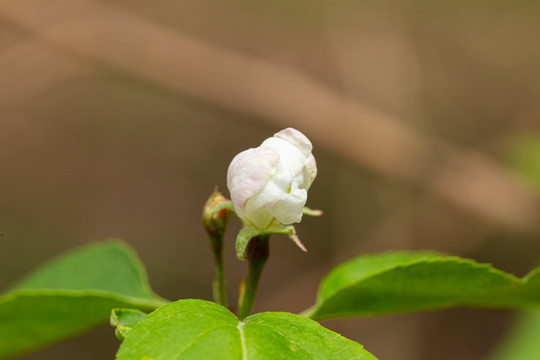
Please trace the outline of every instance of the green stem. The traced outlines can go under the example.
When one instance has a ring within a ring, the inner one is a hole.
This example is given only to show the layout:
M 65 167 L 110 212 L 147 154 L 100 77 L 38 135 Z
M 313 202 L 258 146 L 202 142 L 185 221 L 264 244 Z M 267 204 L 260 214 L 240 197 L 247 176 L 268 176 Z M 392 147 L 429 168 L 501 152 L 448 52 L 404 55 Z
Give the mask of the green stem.
M 213 249 L 215 268 L 216 276 L 216 280 L 214 284 L 214 291 L 215 301 L 219 304 L 225 307 L 228 307 L 227 295 L 226 290 L 222 252 L 223 254 L 223 234 L 219 234 L 211 237 L 212 251 Z
M 248 260 L 248 271 L 245 283 L 245 287 L 241 294 L 239 301 L 239 308 L 238 317 L 241 320 L 251 314 L 260 278 L 265 264 L 269 256 L 269 239 L 270 235 L 261 235 L 251 239 L 246 250 L 246 257 Z

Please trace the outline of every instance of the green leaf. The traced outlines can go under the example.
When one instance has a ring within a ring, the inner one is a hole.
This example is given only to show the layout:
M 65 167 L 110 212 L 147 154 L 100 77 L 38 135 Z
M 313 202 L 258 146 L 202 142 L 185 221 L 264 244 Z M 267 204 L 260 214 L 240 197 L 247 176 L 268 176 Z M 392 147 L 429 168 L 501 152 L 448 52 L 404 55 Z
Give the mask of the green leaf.
M 119 340 L 123 340 L 132 328 L 136 326 L 139 321 L 143 319 L 147 314 L 143 312 L 135 309 L 113 309 L 111 313 L 110 322 L 111 325 L 116 328 L 115 333 Z
M 88 245 L 60 256 L 48 262 L 15 285 L 14 289 L 37 289 L 102 290 L 139 298 L 153 299 L 157 297 L 150 288 L 146 272 L 143 265 L 132 248 L 120 240 L 109 240 L 101 243 Z
M 522 360 L 536 360 L 540 359 L 540 348 L 539 344 L 540 338 L 540 310 L 536 310 L 532 311 L 527 311 L 520 314 L 518 321 L 509 336 L 491 358 L 493 360 L 513 360 L 517 359 Z
M 73 336 L 106 322 L 113 308 L 120 307 L 130 307 L 145 310 L 152 310 L 167 302 L 153 293 L 149 286 L 144 268 L 133 251 L 126 245 L 118 241 L 111 241 L 88 246 L 60 257 L 48 263 L 15 286 L 9 294 L 0 297 L 0 359 L 6 358 L 28 352 Z
M 395 252 L 361 256 L 338 266 L 324 278 L 320 287 L 316 304 L 303 314 L 315 320 L 356 316 L 368 316 L 448 308 L 460 306 L 490 308 L 531 308 L 540 306 L 540 268 L 521 279 L 485 264 L 479 264 L 470 260 L 433 253 Z
M 345 338 L 323 327 L 315 321 L 289 313 L 262 313 L 250 316 L 241 321 L 225 308 L 217 304 L 200 300 L 181 300 L 164 306 L 145 317 L 136 327 L 131 330 L 121 346 L 117 356 L 118 360 L 141 360 L 145 359 L 162 360 L 178 359 L 187 360 L 191 359 L 220 360 L 285 360 L 304 359 L 317 360 L 346 360 L 350 359 L 361 360 L 376 360 L 361 345 Z

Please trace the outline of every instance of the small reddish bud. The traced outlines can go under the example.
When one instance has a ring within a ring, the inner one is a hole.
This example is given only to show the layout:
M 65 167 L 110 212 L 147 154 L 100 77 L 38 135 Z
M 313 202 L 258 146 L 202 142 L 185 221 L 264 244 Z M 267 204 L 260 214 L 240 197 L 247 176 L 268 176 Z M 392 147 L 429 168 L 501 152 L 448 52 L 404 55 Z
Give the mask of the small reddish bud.
M 205 229 L 210 237 L 222 237 L 226 227 L 234 211 L 231 201 L 227 199 L 220 193 L 216 190 L 211 195 L 205 204 L 203 210 L 202 218 Z

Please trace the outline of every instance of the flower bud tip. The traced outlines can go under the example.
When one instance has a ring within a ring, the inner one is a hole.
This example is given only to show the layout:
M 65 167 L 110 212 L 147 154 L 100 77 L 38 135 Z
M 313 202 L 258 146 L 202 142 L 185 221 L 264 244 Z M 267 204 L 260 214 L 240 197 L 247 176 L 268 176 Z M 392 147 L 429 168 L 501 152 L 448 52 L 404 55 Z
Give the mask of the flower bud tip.
M 231 201 L 225 198 L 216 188 L 205 204 L 203 208 L 202 220 L 205 228 L 209 235 L 214 236 L 223 233 L 234 211 Z

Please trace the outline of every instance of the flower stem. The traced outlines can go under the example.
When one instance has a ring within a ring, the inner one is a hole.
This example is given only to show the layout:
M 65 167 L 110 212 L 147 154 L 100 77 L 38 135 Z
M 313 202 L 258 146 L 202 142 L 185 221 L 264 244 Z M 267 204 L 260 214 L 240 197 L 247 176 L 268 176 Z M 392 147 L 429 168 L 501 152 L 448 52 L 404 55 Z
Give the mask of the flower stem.
M 225 307 L 228 307 L 227 295 L 226 290 L 224 271 L 223 264 L 223 234 L 221 233 L 211 237 L 211 242 L 214 258 L 216 277 L 214 284 L 214 292 L 215 302 Z
M 245 283 L 245 287 L 240 296 L 238 317 L 241 320 L 251 314 L 261 274 L 269 256 L 269 239 L 270 235 L 260 235 L 251 239 L 246 250 L 246 257 L 248 260 L 248 271 Z

